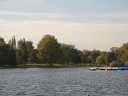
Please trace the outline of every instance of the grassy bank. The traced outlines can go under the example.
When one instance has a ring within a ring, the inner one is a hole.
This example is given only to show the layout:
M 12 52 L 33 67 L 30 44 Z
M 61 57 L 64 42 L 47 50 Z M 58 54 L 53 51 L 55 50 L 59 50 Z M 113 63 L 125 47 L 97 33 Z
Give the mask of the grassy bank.
M 94 64 L 55 64 L 51 67 L 55 68 L 66 68 L 79 67 L 96 67 L 98 65 Z M 42 68 L 46 68 L 50 67 L 49 65 L 45 64 L 24 64 L 26 65 L 22 64 L 18 64 L 20 65 L 17 65 L 17 67 L 23 67 L 32 68 L 36 67 L 34 68 L 38 67 Z
M 82 67 L 97 67 L 97 65 L 95 64 L 55 64 L 51 67 L 47 64 L 38 64 L 34 63 L 31 63 L 27 64 L 19 64 L 15 67 L 3 66 L 0 67 L 0 68 L 4 69 L 2 68 L 69 68 Z

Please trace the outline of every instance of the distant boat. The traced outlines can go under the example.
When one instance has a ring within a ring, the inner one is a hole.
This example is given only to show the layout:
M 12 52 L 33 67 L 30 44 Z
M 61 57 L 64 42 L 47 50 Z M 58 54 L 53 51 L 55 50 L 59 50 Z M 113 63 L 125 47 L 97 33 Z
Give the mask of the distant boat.
M 97 67 L 91 67 L 93 68 L 89 68 L 89 70 L 94 71 L 99 70 L 99 68 Z
M 93 67 L 88 69 L 92 71 L 103 70 L 109 71 L 120 70 L 128 70 L 128 67 Z
M 128 67 L 118 67 L 119 70 L 128 70 Z

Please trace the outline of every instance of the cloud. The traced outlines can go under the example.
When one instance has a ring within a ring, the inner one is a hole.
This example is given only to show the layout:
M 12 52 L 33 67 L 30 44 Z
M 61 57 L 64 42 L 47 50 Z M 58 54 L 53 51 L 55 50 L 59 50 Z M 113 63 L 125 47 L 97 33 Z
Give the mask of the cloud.
M 93 18 L 101 18 L 102 20 L 103 18 L 128 18 L 128 12 L 101 12 L 102 13 L 94 12 L 92 13 L 92 12 L 88 12 L 88 13 L 82 13 L 79 15 L 80 17 L 91 17 L 92 18 L 93 17 Z M 77 16 L 78 16 L 78 15 Z
M 127 21 L 128 16 L 128 12 L 121 12 L 105 13 L 85 13 L 74 15 L 63 13 L 49 13 L 45 12 L 47 13 L 31 12 L 18 12 L 14 11 L 16 12 L 12 11 L 13 12 L 9 11 L 0 11 L 0 16 L 1 14 L 0 18 L 11 20 L 33 20 L 31 21 L 36 20 L 50 20 L 48 19 L 53 20 L 62 20 L 74 22 L 93 23 L 116 23 L 114 24 L 119 23 L 128 23 L 128 19 Z
M 111 13 L 97 13 L 93 15 L 93 16 L 105 18 L 128 18 L 128 12 L 113 12 Z
M 28 13 L 20 12 L 12 12 L 4 11 L 0 11 L 1 16 L 2 15 L 13 16 L 20 16 L 33 17 L 45 17 L 58 18 L 67 17 L 67 15 L 60 13 L 30 13 L 26 12 Z

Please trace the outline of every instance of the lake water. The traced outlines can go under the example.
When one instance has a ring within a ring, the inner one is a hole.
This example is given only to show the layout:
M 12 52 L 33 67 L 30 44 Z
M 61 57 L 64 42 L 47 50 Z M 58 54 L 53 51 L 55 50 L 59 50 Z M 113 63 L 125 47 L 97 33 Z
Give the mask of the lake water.
M 128 71 L 89 71 L 88 68 L 19 68 L 17 69 L 0 69 L 0 96 L 128 96 Z

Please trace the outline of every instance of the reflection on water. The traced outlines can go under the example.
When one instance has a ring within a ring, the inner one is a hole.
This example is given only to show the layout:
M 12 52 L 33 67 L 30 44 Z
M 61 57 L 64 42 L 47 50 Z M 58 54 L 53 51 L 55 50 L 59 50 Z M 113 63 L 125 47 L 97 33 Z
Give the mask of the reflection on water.
M 128 71 L 90 71 L 86 68 L 40 68 L 28 68 L 24 69 L 22 68 L 20 69 L 0 69 L 0 96 L 46 96 L 128 96 Z

